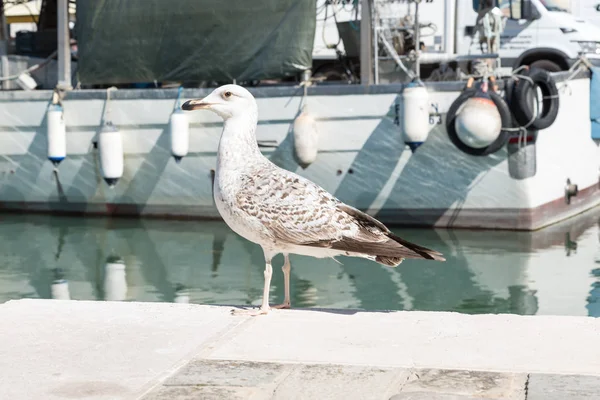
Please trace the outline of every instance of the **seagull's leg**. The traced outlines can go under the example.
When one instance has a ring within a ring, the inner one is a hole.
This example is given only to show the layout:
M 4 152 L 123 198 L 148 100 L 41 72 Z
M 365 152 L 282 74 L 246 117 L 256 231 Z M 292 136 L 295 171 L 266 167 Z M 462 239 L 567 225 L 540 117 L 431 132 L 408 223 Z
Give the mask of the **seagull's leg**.
M 282 269 L 284 276 L 285 297 L 283 304 L 273 306 L 273 308 L 278 309 L 287 309 L 291 308 L 290 291 L 290 278 L 291 264 L 289 258 L 289 254 L 284 254 L 285 261 Z
M 263 297 L 262 304 L 260 308 L 261 313 L 267 314 L 270 309 L 269 304 L 270 284 L 272 276 L 272 272 L 271 257 L 267 257 L 266 264 L 264 275 L 264 281 Z
M 263 297 L 262 304 L 259 310 L 232 310 L 232 314 L 237 315 L 247 315 L 254 316 L 263 314 L 267 314 L 270 310 L 269 303 L 269 299 L 270 285 L 272 274 L 272 268 L 271 261 L 274 255 L 264 249 L 265 257 L 266 264 L 264 274 L 264 284 Z

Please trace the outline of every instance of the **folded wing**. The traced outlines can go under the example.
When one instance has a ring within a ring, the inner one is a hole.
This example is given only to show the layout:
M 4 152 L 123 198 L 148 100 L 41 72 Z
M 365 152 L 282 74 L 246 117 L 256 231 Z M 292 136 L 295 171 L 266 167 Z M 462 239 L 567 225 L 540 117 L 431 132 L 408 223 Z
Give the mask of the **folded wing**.
M 291 172 L 276 167 L 256 171 L 252 174 L 243 176 L 243 187 L 237 194 L 237 206 L 245 212 L 248 218 L 257 218 L 274 240 L 300 246 L 319 247 L 368 256 L 376 261 L 386 265 L 396 265 L 406 258 L 420 258 L 444 261 L 441 253 L 412 243 L 394 235 L 386 226 L 371 216 L 343 203 L 316 184 Z

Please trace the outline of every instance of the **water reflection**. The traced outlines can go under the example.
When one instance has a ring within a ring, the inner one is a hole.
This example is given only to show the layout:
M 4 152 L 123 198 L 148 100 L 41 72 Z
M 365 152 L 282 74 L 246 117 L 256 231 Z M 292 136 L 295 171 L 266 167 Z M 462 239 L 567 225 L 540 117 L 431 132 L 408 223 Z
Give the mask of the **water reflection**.
M 70 300 L 70 296 L 68 282 L 64 277 L 64 271 L 60 268 L 53 268 L 53 274 L 54 278 L 51 285 L 51 298 L 61 300 Z
M 104 283 L 103 287 L 104 293 L 103 299 L 109 301 L 122 301 L 127 300 L 127 293 L 126 268 L 124 260 L 117 256 L 112 255 L 107 257 L 104 272 Z
M 361 259 L 339 258 L 340 262 L 292 256 L 291 292 L 293 307 L 316 307 L 415 310 L 440 310 L 470 313 L 502 313 L 600 316 L 600 207 L 578 217 L 533 233 L 496 231 L 436 230 L 395 230 L 402 236 L 443 252 L 447 258 L 446 264 L 409 260 L 392 270 Z M 216 304 L 261 304 L 264 259 L 260 248 L 238 237 L 225 224 L 218 222 L 140 220 L 41 216 L 20 216 L 2 215 L 0 229 L 0 302 L 21 298 L 50 298 L 66 300 L 141 301 Z M 280 268 L 274 268 L 271 303 L 283 302 L 283 275 Z M 283 257 L 277 256 L 274 265 L 283 265 Z

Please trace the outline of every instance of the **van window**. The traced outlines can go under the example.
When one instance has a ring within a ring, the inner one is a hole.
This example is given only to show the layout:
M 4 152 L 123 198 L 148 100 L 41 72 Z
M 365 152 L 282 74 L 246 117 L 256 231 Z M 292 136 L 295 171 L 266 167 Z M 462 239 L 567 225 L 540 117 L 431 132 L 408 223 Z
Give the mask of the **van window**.
M 521 0 L 498 0 L 498 6 L 502 12 L 507 18 L 516 19 L 521 19 Z
M 478 12 L 481 10 L 479 9 L 484 9 L 491 8 L 496 5 L 497 1 L 498 0 L 473 0 L 473 7 L 474 11 Z
M 473 0 L 473 9 L 477 12 L 497 6 L 503 13 L 505 17 L 512 19 L 521 19 L 521 0 Z
M 545 8 L 549 11 L 567 12 L 571 12 L 570 1 L 568 0 L 540 0 L 540 1 Z

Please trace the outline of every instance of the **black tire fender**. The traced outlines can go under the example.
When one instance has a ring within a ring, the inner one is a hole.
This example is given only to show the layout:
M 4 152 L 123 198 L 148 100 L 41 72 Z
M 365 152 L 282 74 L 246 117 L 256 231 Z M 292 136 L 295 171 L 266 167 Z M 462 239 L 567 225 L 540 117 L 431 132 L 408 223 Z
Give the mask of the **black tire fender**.
M 547 70 L 536 68 L 531 68 L 522 74 L 530 79 L 519 79 L 515 85 L 510 100 L 510 108 L 518 124 L 532 130 L 540 130 L 545 129 L 552 125 L 556 119 L 559 109 L 559 96 L 558 89 L 554 80 Z M 541 113 L 531 122 L 534 116 L 534 110 L 529 101 L 531 91 L 534 90 L 536 85 L 540 88 L 543 96 Z
M 467 145 L 461 141 L 456 132 L 455 125 L 456 115 L 462 104 L 470 98 L 475 96 L 479 91 L 475 89 L 467 89 L 452 103 L 446 116 L 446 129 L 450 140 L 458 149 L 470 155 L 477 156 L 485 156 L 499 151 L 508 141 L 510 133 L 506 128 L 512 127 L 512 116 L 508 106 L 501 96 L 492 91 L 487 92 L 498 109 L 501 119 L 502 125 L 502 129 L 496 140 L 487 146 L 482 148 L 474 148 Z

